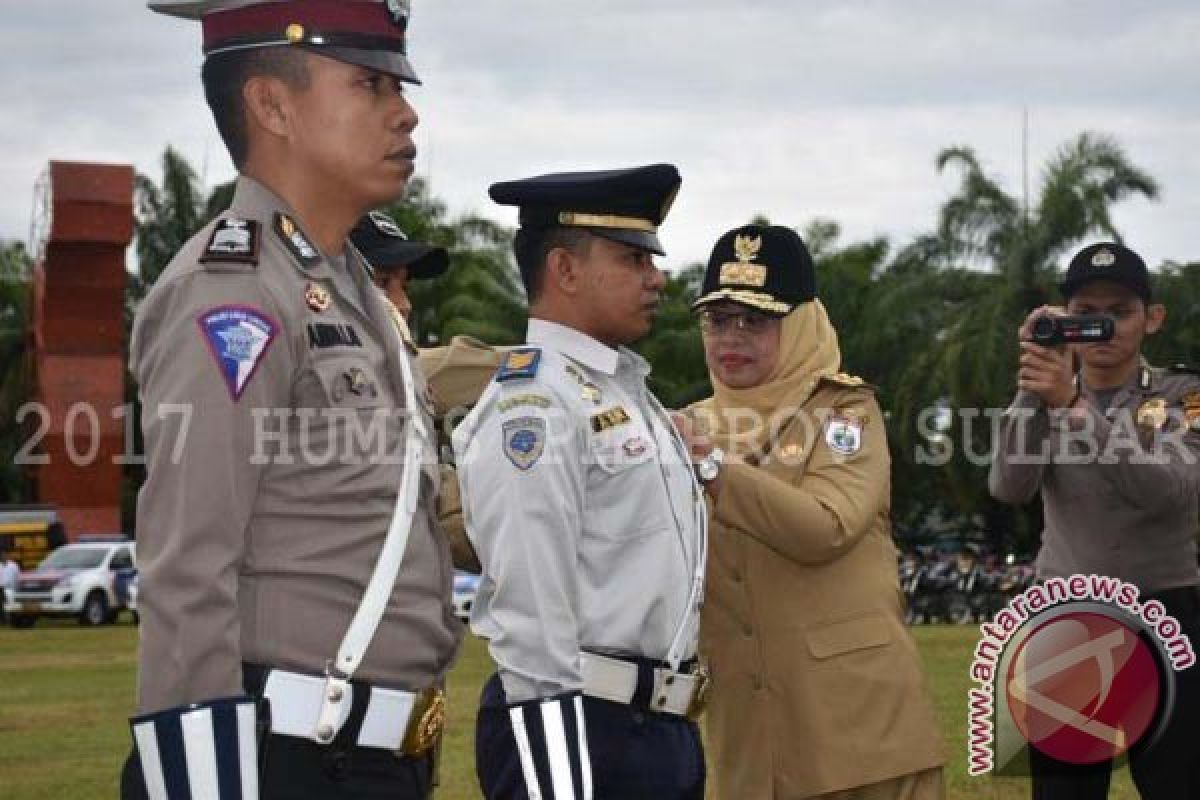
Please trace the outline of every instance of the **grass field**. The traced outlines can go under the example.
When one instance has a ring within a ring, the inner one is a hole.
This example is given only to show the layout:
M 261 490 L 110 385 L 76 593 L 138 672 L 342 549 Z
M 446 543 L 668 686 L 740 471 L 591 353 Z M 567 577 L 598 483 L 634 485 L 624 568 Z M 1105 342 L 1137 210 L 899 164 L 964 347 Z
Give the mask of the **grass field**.
M 126 719 L 132 707 L 137 629 L 127 623 L 98 629 L 81 628 L 72 623 L 40 623 L 34 630 L 17 631 L 0 627 L 0 797 L 4 800 L 93 800 L 116 797 L 116 775 L 130 745 Z M 965 773 L 965 704 L 968 666 L 977 631 L 969 627 L 925 626 L 914 628 L 929 674 L 950 755 L 948 770 L 949 798 L 968 800 L 1021 800 L 1030 796 L 1027 781 L 1013 778 L 969 778 Z M 439 800 L 469 800 L 478 797 L 473 772 L 473 718 L 479 687 L 492 667 L 481 642 L 470 638 L 449 683 L 450 704 Z M 1112 800 L 1135 800 L 1126 771 L 1115 776 Z

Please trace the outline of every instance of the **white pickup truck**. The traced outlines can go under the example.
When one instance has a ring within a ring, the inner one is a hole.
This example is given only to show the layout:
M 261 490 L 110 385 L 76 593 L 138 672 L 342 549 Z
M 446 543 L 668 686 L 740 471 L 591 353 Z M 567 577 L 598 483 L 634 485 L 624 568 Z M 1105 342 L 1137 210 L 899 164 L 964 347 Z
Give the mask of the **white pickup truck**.
M 128 607 L 128 586 L 136 572 L 134 543 L 124 539 L 108 541 L 82 541 L 62 546 L 50 553 L 35 570 L 20 573 L 16 589 L 6 597 L 5 611 L 11 625 L 20 628 L 30 627 L 42 616 L 75 617 L 83 625 L 99 625 L 114 622 L 120 611 Z

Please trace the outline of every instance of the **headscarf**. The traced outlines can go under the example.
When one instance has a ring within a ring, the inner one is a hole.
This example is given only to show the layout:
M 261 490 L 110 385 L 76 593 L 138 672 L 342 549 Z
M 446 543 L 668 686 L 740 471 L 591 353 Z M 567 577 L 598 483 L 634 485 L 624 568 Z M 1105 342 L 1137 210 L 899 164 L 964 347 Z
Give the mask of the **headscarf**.
M 821 378 L 837 374 L 842 363 L 837 334 L 820 299 L 814 299 L 796 307 L 792 312 L 783 317 L 777 361 L 763 383 L 751 388 L 737 389 L 725 385 L 709 370 L 715 395 L 707 405 L 706 427 L 715 444 L 731 454 L 741 455 L 765 450 L 781 419 L 776 415 L 783 409 L 796 410 L 812 396 Z

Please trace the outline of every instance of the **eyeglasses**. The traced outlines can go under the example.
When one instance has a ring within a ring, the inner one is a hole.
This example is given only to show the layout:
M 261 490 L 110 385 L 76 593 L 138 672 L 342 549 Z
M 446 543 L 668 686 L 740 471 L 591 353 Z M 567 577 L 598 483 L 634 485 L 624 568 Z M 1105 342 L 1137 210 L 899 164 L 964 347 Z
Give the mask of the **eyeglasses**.
M 773 323 L 777 321 L 775 317 L 756 312 L 727 312 L 711 310 L 704 310 L 699 313 L 699 323 L 703 332 L 711 334 L 721 334 L 735 329 L 750 335 L 757 335 L 768 329 Z

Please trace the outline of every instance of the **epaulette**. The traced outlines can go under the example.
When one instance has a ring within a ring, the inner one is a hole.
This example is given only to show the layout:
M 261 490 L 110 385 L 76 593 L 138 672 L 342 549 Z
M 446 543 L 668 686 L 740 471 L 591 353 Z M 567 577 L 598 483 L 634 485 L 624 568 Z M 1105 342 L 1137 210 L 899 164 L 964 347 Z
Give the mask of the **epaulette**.
M 495 375 L 495 381 L 500 382 L 519 379 L 529 379 L 534 377 L 537 373 L 541 357 L 541 348 L 517 348 L 508 352 Z
M 865 381 L 861 377 L 842 372 L 829 375 L 821 376 L 821 381 L 830 383 L 847 388 L 865 388 L 873 391 L 875 387 Z
M 258 265 L 260 245 L 260 224 L 255 220 L 230 216 L 220 219 L 216 222 L 206 248 L 199 259 L 200 263 L 239 263 L 254 266 Z

